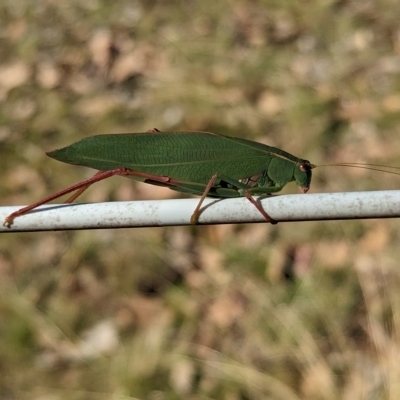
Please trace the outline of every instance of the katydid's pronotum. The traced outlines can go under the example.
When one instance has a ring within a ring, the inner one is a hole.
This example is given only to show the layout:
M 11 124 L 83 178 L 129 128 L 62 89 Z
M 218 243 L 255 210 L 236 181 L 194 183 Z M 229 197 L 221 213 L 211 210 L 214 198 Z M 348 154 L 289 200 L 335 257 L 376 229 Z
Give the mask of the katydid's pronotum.
M 278 192 L 289 182 L 295 181 L 303 193 L 307 192 L 310 186 L 312 171 L 316 166 L 307 160 L 298 158 L 282 150 L 256 142 L 207 132 L 159 132 L 156 128 L 144 133 L 122 134 L 110 134 L 88 137 L 63 148 L 47 153 L 50 157 L 66 163 L 89 167 L 99 171 L 91 178 L 60 191 L 42 200 L 21 209 L 11 214 L 5 219 L 4 226 L 11 226 L 14 219 L 43 204 L 67 194 L 76 192 L 64 202 L 69 203 L 73 201 L 92 184 L 115 175 L 123 176 L 154 185 L 164 186 L 177 191 L 202 196 L 191 218 L 191 223 L 196 224 L 200 214 L 202 202 L 206 196 L 221 198 L 246 197 L 260 212 L 268 222 L 276 223 L 252 196 L 257 195 L 267 195 Z M 329 165 L 376 169 L 382 165 L 349 163 L 342 163 Z

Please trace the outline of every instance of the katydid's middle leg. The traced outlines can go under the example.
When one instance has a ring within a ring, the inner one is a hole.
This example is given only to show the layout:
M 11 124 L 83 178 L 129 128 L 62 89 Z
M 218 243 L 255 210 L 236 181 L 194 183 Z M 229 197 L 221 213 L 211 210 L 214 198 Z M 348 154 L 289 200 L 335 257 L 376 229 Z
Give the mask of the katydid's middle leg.
M 200 199 L 198 204 L 195 209 L 191 217 L 190 221 L 191 225 L 195 225 L 197 224 L 200 213 L 201 206 L 210 191 L 218 177 L 218 174 L 214 174 L 211 178 L 206 187 Z

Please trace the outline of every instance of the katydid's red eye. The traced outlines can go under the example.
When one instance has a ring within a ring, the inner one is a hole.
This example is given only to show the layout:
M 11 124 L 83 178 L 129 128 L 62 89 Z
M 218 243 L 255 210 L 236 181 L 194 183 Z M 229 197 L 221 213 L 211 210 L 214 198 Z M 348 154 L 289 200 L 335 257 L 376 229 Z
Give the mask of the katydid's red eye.
M 311 163 L 307 160 L 305 160 L 299 164 L 299 169 L 303 172 L 307 172 L 311 170 Z

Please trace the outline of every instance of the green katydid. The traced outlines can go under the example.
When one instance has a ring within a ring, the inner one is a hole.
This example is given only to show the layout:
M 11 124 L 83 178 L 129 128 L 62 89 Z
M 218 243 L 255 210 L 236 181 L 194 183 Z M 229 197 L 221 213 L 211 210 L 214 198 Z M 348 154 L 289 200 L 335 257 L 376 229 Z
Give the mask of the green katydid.
M 309 190 L 313 169 L 317 166 L 306 160 L 298 158 L 280 149 L 249 140 L 205 132 L 159 132 L 156 128 L 144 133 L 122 134 L 110 134 L 88 137 L 63 148 L 46 153 L 52 158 L 70 164 L 90 167 L 99 171 L 91 178 L 60 191 L 40 201 L 20 209 L 6 217 L 3 225 L 10 227 L 14 219 L 43 204 L 67 194 L 76 192 L 64 202 L 69 203 L 73 201 L 92 184 L 115 175 L 123 176 L 154 185 L 164 186 L 177 191 L 202 196 L 191 218 L 191 223 L 196 225 L 201 210 L 201 206 L 206 196 L 221 198 L 246 197 L 260 212 L 268 222 L 276 223 L 259 204 L 253 199 L 252 195 L 267 195 L 278 192 L 289 182 L 295 181 L 304 194 Z M 333 164 L 334 165 L 367 168 L 361 164 L 351 163 Z M 381 165 L 369 165 L 376 168 Z

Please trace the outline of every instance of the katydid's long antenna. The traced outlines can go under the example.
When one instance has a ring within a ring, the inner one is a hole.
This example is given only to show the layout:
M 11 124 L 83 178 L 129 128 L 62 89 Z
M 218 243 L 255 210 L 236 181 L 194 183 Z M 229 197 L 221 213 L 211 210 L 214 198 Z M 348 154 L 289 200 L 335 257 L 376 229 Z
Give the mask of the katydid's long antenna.
M 0 232 L 5 233 L 10 232 L 97 229 L 190 225 L 190 218 L 198 202 L 198 198 L 188 199 L 78 204 L 48 205 L 42 206 L 29 213 L 15 219 L 10 227 L 0 226 Z M 400 218 L 400 191 L 382 191 L 285 195 L 275 195 L 262 198 L 255 197 L 271 218 L 278 222 L 383 218 Z M 199 225 L 238 223 L 267 223 L 262 215 L 245 197 L 230 199 L 219 199 L 205 198 L 198 221 Z M 4 220 L 11 213 L 18 210 L 20 206 L 0 207 L 0 220 Z
M 397 175 L 400 175 L 400 172 L 391 171 L 390 169 L 395 170 L 400 170 L 400 167 L 382 165 L 380 164 L 371 164 L 355 163 L 351 163 L 343 162 L 341 163 L 326 164 L 316 165 L 312 164 L 312 168 L 325 167 L 342 167 L 355 168 L 375 171 L 380 172 Z

